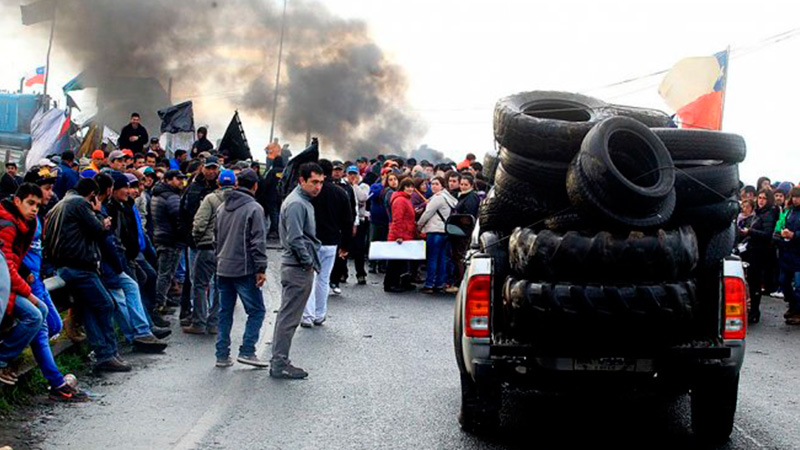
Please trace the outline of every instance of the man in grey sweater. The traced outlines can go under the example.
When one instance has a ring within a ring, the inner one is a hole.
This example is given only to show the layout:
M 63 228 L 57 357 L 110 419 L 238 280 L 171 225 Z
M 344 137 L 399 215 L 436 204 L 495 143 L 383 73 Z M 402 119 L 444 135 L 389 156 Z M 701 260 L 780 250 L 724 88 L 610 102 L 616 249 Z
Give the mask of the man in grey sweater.
M 218 286 L 220 298 L 219 322 L 216 346 L 217 367 L 228 367 L 234 364 L 230 356 L 230 335 L 237 294 L 241 298 L 247 317 L 243 339 L 237 362 L 258 367 L 266 367 L 267 363 L 257 357 L 255 348 L 265 316 L 265 307 L 261 289 L 266 280 L 267 259 L 266 248 L 266 227 L 263 208 L 256 202 L 254 195 L 257 188 L 258 176 L 252 169 L 245 169 L 237 176 L 238 188 L 229 192 L 225 197 L 224 203 L 218 208 L 215 223 L 215 233 Z
M 316 235 L 315 213 L 310 200 L 319 195 L 322 188 L 324 177 L 322 168 L 317 163 L 306 163 L 299 167 L 299 184 L 284 201 L 280 210 L 279 233 L 283 249 L 281 274 L 282 294 L 282 303 L 276 319 L 273 340 L 270 376 L 277 378 L 302 379 L 308 376 L 307 372 L 290 364 L 289 353 L 293 336 L 301 320 L 302 314 L 314 283 L 314 275 L 320 271 L 320 263 L 318 254 L 321 244 Z

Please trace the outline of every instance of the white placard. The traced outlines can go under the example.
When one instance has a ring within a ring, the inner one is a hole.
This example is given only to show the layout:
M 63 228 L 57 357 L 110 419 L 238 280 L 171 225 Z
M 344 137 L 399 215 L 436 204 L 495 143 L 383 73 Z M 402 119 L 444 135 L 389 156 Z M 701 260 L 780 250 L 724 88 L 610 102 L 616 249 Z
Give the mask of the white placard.
M 388 242 L 378 241 L 370 243 L 369 260 L 426 260 L 426 242 L 422 240 L 414 240 L 412 241 L 404 241 L 399 244 L 394 241 Z

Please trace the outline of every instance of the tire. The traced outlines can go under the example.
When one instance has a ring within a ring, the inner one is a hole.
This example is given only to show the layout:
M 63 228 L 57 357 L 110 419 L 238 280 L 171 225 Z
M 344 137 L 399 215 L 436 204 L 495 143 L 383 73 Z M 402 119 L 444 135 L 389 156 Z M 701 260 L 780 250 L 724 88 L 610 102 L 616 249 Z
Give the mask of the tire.
M 593 235 L 571 231 L 562 234 L 547 230 L 539 232 L 529 229 L 521 228 L 514 231 L 509 240 L 509 265 L 514 274 L 526 279 L 560 282 L 583 283 L 595 282 L 610 283 L 653 283 L 686 279 L 696 267 L 699 257 L 697 237 L 691 227 L 686 226 L 670 231 L 659 230 L 651 233 L 633 232 L 621 235 L 613 235 L 605 230 Z
M 498 163 L 499 162 L 497 153 L 494 151 L 485 153 L 487 154 L 484 157 L 483 168 L 482 172 L 485 177 L 490 184 L 494 183 L 495 173 Z
M 607 104 L 597 99 L 579 94 L 551 91 L 533 91 L 516 94 L 499 100 L 495 107 L 494 118 L 494 131 L 497 142 L 503 147 L 516 154 L 537 160 L 568 163 L 578 151 L 584 137 L 595 124 L 609 115 L 606 110 Z
M 743 138 L 739 135 L 717 131 L 689 129 L 667 128 L 653 128 L 652 131 L 660 138 L 675 160 L 715 160 L 727 163 L 740 163 L 746 158 L 746 144 Z
M 668 114 L 662 111 L 654 109 L 633 107 L 621 105 L 609 105 L 608 110 L 615 116 L 622 116 L 632 118 L 642 123 L 648 127 L 657 127 L 661 128 L 666 127 L 675 126 L 674 122 Z
M 540 187 L 543 194 L 546 192 L 556 193 L 566 198 L 566 181 L 569 164 L 558 162 L 552 162 L 533 159 L 518 155 L 505 149 L 501 149 L 499 155 L 499 162 L 507 173 L 519 179 L 525 180 L 531 184 Z
M 670 222 L 673 227 L 682 224 L 687 224 L 692 226 L 698 234 L 708 234 L 728 228 L 735 220 L 740 210 L 740 205 L 734 196 L 727 200 L 707 205 L 676 209 L 676 210 Z
M 727 442 L 733 430 L 738 395 L 739 373 L 734 376 L 723 376 L 712 379 L 704 379 L 691 389 L 691 414 L 692 428 L 695 435 L 702 442 L 718 445 Z
M 732 254 L 736 236 L 736 223 L 731 223 L 728 227 L 720 231 L 713 233 L 706 239 L 702 236 L 700 238 L 700 268 L 704 270 L 713 270 L 721 267 L 723 259 Z
M 695 317 L 696 289 L 693 281 L 632 285 L 588 285 L 564 283 L 533 282 L 509 277 L 504 287 L 504 311 L 511 334 L 517 341 L 539 341 L 543 338 L 554 342 L 567 341 L 583 346 L 598 343 L 606 338 L 637 345 L 636 338 L 646 337 L 648 345 L 652 345 L 653 340 L 662 338 L 679 341 L 685 338 Z
M 698 166 L 676 169 L 675 188 L 677 199 L 676 210 L 717 203 L 737 194 L 739 189 L 739 175 L 738 164 L 723 164 L 708 166 Z
M 462 429 L 467 432 L 477 434 L 487 434 L 497 429 L 500 423 L 500 410 L 502 403 L 502 393 L 500 385 L 495 383 L 484 386 L 476 384 L 467 373 L 460 373 L 462 398 L 460 414 L 458 419 Z

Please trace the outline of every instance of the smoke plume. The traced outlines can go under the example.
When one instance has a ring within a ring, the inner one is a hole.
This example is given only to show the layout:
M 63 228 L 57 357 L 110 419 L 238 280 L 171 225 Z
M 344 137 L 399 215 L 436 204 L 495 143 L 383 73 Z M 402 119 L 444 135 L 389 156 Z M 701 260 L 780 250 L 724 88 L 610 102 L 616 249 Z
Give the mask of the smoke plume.
M 207 115 L 222 115 L 226 123 L 235 108 L 254 113 L 267 120 L 271 120 L 283 5 L 264 0 L 177 1 L 152 0 L 58 0 L 58 16 L 55 41 L 58 49 L 71 55 L 84 69 L 114 76 L 155 77 L 165 88 L 168 79 L 173 78 L 178 99 L 192 99 L 214 105 L 214 111 L 201 110 Z M 371 38 L 365 22 L 336 17 L 318 3 L 304 0 L 291 0 L 288 6 L 281 81 L 278 102 L 277 127 L 284 135 L 305 136 L 307 132 L 320 137 L 322 145 L 333 149 L 343 158 L 381 153 L 406 153 L 425 130 L 416 116 L 409 112 L 405 96 L 408 83 L 402 69 L 391 62 Z M 0 0 L 4 3 L 17 5 L 18 0 Z M 152 104 L 152 112 L 164 105 Z

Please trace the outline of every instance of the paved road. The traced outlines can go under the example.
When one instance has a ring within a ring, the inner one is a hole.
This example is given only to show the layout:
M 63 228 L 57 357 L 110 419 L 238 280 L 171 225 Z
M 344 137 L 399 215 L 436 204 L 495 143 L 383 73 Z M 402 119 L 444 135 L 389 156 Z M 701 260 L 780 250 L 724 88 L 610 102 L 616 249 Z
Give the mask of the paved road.
M 686 400 L 667 408 L 655 408 L 643 400 L 541 399 L 528 394 L 505 402 L 503 431 L 495 438 L 478 438 L 461 433 L 456 420 L 460 393 L 452 346 L 452 297 L 428 297 L 421 294 L 384 295 L 376 277 L 366 286 L 347 285 L 343 296 L 331 299 L 329 320 L 324 327 L 297 331 L 292 354 L 294 361 L 311 372 L 308 381 L 280 381 L 269 378 L 267 372 L 238 365 L 226 370 L 214 368 L 213 339 L 176 334 L 166 355 L 130 355 L 136 369 L 132 374 L 110 375 L 95 381 L 92 388 L 108 395 L 98 403 L 55 406 L 36 429 L 42 448 L 209 449 L 482 449 L 541 448 L 692 448 Z M 800 363 L 800 328 L 789 328 L 782 324 L 783 302 L 767 298 L 763 323 L 751 332 L 743 375 L 736 430 L 728 449 L 800 448 L 800 395 L 797 388 Z M 271 267 L 265 293 L 271 314 L 279 303 L 277 272 Z M 267 357 L 274 314 L 269 315 L 258 348 Z M 241 340 L 242 311 L 238 311 L 233 345 Z

